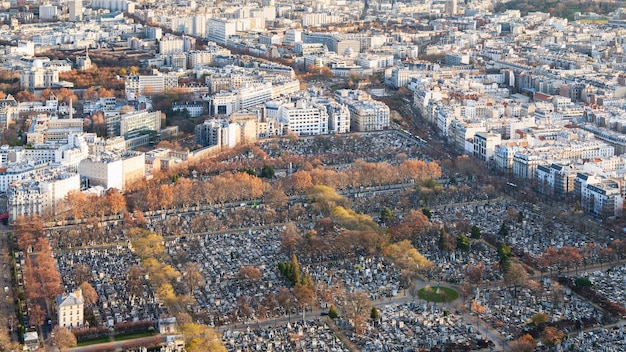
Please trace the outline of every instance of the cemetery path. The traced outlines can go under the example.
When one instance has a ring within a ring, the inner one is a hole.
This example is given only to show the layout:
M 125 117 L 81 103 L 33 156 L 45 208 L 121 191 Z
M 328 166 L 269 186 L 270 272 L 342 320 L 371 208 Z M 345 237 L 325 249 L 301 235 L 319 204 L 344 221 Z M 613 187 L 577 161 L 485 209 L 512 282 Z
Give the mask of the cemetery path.
M 357 352 L 359 351 L 358 347 L 347 338 L 344 334 L 339 327 L 337 327 L 333 320 L 326 316 L 323 320 L 329 327 L 344 345 L 345 346 L 352 352 Z

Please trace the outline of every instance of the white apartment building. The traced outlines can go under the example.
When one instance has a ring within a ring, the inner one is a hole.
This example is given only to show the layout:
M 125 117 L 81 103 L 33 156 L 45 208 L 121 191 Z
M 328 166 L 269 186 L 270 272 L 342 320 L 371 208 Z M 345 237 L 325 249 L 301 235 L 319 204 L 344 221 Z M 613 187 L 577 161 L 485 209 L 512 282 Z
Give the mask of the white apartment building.
M 281 105 L 280 112 L 280 121 L 287 124 L 289 130 L 299 135 L 311 135 L 328 134 L 328 116 L 325 105 L 311 104 L 304 99 L 299 99 L 294 102 L 290 102 Z
M 81 176 L 87 178 L 91 186 L 100 185 L 107 189 L 114 188 L 121 190 L 125 189 L 126 185 L 134 181 L 145 177 L 145 154 L 137 152 L 126 152 L 122 154 L 112 153 L 103 153 L 91 156 L 85 159 L 79 164 L 78 171 Z
M 58 17 L 58 9 L 55 5 L 51 5 L 47 4 L 45 5 L 40 5 L 39 8 L 39 19 L 42 20 L 52 20 Z
M 329 133 L 346 133 L 350 132 L 350 121 L 351 121 L 349 108 L 345 105 L 332 102 L 327 105 L 327 109 L 329 118 Z
M 197 125 L 195 129 L 195 138 L 196 144 L 202 145 L 203 147 L 210 146 L 219 146 L 231 148 L 235 147 L 240 142 L 241 134 L 241 125 L 237 123 L 230 123 L 225 120 L 206 120 L 203 124 Z
M 170 74 L 160 74 L 158 75 L 130 75 L 125 77 L 125 92 L 128 100 L 134 100 L 143 95 L 149 95 L 162 93 L 174 88 L 178 87 L 178 76 Z
M 617 182 L 609 180 L 602 180 L 597 183 L 587 183 L 581 187 L 581 206 L 583 210 L 597 217 L 619 217 L 622 215 L 623 207 L 623 198 L 620 191 L 620 186 Z
M 369 95 L 363 91 L 342 89 L 344 90 L 338 90 L 335 94 L 336 99 L 347 106 L 350 112 L 351 120 L 351 130 L 360 132 L 382 130 L 388 128 L 390 123 L 389 119 L 390 111 L 389 107 L 383 103 L 372 99 Z
M 212 18 L 208 20 L 207 29 L 208 39 L 217 43 L 217 44 L 224 45 L 227 43 L 229 37 L 236 34 L 237 23 L 234 20 L 217 18 Z
M 474 157 L 475 157 L 483 161 L 489 161 L 493 158 L 495 154 L 495 147 L 501 143 L 501 137 L 499 134 L 484 132 L 479 132 L 474 135 Z
M 74 22 L 81 21 L 83 18 L 83 5 L 82 0 L 70 0 L 68 1 L 69 9 L 69 20 L 70 22 Z
M 59 168 L 51 170 L 42 175 L 37 175 L 36 177 L 13 182 L 8 190 L 7 207 L 10 222 L 14 221 L 17 217 L 24 215 L 41 215 L 45 212 L 58 213 L 61 209 L 61 204 L 69 192 L 80 190 L 80 175 L 76 173 L 71 173 Z
M 159 53 L 162 55 L 169 55 L 175 53 L 184 53 L 184 42 L 182 38 L 168 36 L 162 38 L 159 42 Z

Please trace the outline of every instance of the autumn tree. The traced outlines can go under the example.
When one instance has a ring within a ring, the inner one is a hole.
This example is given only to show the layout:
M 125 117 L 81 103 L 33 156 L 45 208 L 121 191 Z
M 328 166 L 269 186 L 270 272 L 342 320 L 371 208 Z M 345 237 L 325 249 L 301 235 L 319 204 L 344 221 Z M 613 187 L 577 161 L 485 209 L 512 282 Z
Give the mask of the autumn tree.
M 467 268 L 466 269 L 466 275 L 470 282 L 474 285 L 476 285 L 481 282 L 485 271 L 486 266 L 485 266 L 484 262 L 480 261 L 472 264 L 468 264 Z
M 132 297 L 141 297 L 144 291 L 143 284 L 145 273 L 144 275 L 143 269 L 139 266 L 135 264 L 130 267 L 126 276 L 126 286 L 128 295 Z
M 29 322 L 33 324 L 39 328 L 40 326 L 44 324 L 46 316 L 46 313 L 39 304 L 35 304 L 33 308 L 30 310 L 29 315 Z
M 23 351 L 23 346 L 18 343 L 19 342 L 12 341 L 11 337 L 7 328 L 3 323 L 0 327 L 0 351 L 12 352 L 16 352 Z
M 283 207 L 288 204 L 288 199 L 284 192 L 279 189 L 273 189 L 270 191 L 265 193 L 263 200 L 265 204 L 274 209 L 279 209 Z
M 200 287 L 204 286 L 205 282 L 205 279 L 198 264 L 194 262 L 188 262 L 183 266 L 182 273 L 182 280 L 185 288 L 188 294 L 192 294 Z
M 98 299 L 98 295 L 93 287 L 86 281 L 79 285 L 79 289 L 81 289 L 84 300 L 84 303 L 88 306 L 92 306 L 96 303 Z
M 313 186 L 312 179 L 310 173 L 306 171 L 299 171 L 291 175 L 291 186 L 294 192 L 301 192 L 306 190 Z
M 307 285 L 302 284 L 298 282 L 293 288 L 293 293 L 303 313 L 303 318 L 306 307 L 312 307 L 315 302 L 315 292 L 312 288 Z
M 399 242 L 389 245 L 383 251 L 384 255 L 392 260 L 396 266 L 400 268 L 402 276 L 406 277 L 405 283 L 416 277 L 419 272 L 423 272 L 432 268 L 433 264 L 420 253 L 415 248 L 410 241 L 404 240 Z
M 342 307 L 342 311 L 344 315 L 352 324 L 357 334 L 362 334 L 366 326 L 366 322 L 372 306 L 372 303 L 368 296 L 362 291 L 354 291 L 346 295 L 345 301 Z
M 20 91 L 15 95 L 15 99 L 19 102 L 30 102 L 35 101 L 35 95 L 32 93 L 28 91 Z
M 277 302 L 285 311 L 288 316 L 290 316 L 292 308 L 294 308 L 294 298 L 292 293 L 289 289 L 285 288 L 281 288 L 277 294 L 276 297 Z
M 446 228 L 442 228 L 439 235 L 438 246 L 441 251 L 448 252 L 452 252 L 456 246 L 456 240 L 444 229 Z
M 61 326 L 56 326 L 53 330 L 54 335 L 53 340 L 54 345 L 62 351 L 64 351 L 71 347 L 77 346 L 77 340 L 74 334 L 70 330 L 66 328 Z
M 307 193 L 308 199 L 312 204 L 312 207 L 321 213 L 326 215 L 330 214 L 331 210 L 338 206 L 347 206 L 347 200 L 341 195 L 337 193 L 335 189 L 324 185 L 317 185 L 308 189 Z
M 79 263 L 74 266 L 74 268 L 72 272 L 72 278 L 76 284 L 79 284 L 91 280 L 92 276 L 92 269 L 87 264 L 83 263 Z
M 163 244 L 163 237 L 153 232 L 149 232 L 142 229 L 139 233 L 139 237 L 132 241 L 132 245 L 134 250 L 140 258 L 144 259 L 155 258 L 163 258 L 165 248 Z
M 526 352 L 530 352 L 534 351 L 536 347 L 536 343 L 534 338 L 529 334 L 524 334 L 524 335 L 513 341 L 510 345 L 510 351 Z
M 511 263 L 504 271 L 503 275 L 504 281 L 507 285 L 514 287 L 514 296 L 517 297 L 517 288 L 522 285 L 527 281 L 527 275 L 526 271 L 521 264 Z
M 214 330 L 207 326 L 202 324 L 189 323 L 182 325 L 180 330 L 185 338 L 185 350 L 189 352 L 227 352 L 226 348 L 222 344 L 220 337 L 216 334 Z
M 107 191 L 105 196 L 106 204 L 111 214 L 118 214 L 126 209 L 126 198 L 116 189 L 112 188 Z
M 541 336 L 541 340 L 545 346 L 552 347 L 560 344 L 565 336 L 564 332 L 554 327 L 548 326 L 544 328 Z
M 262 276 L 261 271 L 257 268 L 253 266 L 245 266 L 241 267 L 237 275 L 237 277 L 243 280 L 252 281 L 256 281 L 260 280 Z

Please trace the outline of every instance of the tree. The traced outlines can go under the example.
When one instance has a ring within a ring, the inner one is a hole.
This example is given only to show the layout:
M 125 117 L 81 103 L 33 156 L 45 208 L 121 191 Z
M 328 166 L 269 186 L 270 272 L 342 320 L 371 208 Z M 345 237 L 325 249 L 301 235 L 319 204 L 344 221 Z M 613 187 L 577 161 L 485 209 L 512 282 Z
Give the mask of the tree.
M 590 288 L 593 286 L 589 278 L 583 277 L 579 277 L 575 279 L 575 286 L 579 288 Z
M 279 209 L 285 206 L 288 202 L 288 198 L 282 190 L 278 189 L 273 189 L 270 191 L 265 193 L 263 199 L 265 204 L 270 207 L 274 209 Z
M 130 267 L 128 272 L 126 276 L 127 292 L 129 296 L 136 297 L 142 297 L 144 291 L 143 284 L 145 275 L 142 268 L 135 264 Z
M 183 267 L 183 273 L 182 278 L 183 282 L 188 294 L 192 294 L 198 288 L 205 285 L 205 279 L 201 272 L 200 267 L 197 263 L 193 262 L 187 262 Z
M 501 226 L 498 231 L 498 234 L 503 237 L 506 238 L 509 234 L 509 230 L 507 225 L 506 222 L 503 222 L 501 225 Z
M 303 312 L 303 317 L 306 307 L 311 307 L 315 302 L 315 293 L 312 288 L 306 285 L 297 282 L 293 289 L 293 293 Z
M 89 306 L 92 306 L 96 303 L 98 299 L 98 295 L 93 287 L 86 281 L 79 285 L 80 290 L 81 289 L 84 300 L 84 303 Z
M 309 172 L 305 171 L 299 171 L 294 173 L 291 177 L 291 181 L 292 189 L 296 192 L 301 192 L 313 186 L 311 176 Z
M 473 264 L 469 264 L 466 269 L 466 273 L 467 277 L 471 283 L 475 285 L 481 282 L 486 268 L 484 262 L 480 261 L 478 262 Z
M 0 328 L 0 351 L 13 352 L 18 352 L 23 351 L 23 346 L 16 342 L 12 341 L 9 332 L 4 324 Z M 12 317 L 9 318 L 12 319 Z
M 31 102 L 35 100 L 35 95 L 32 93 L 28 91 L 20 91 L 15 95 L 15 99 L 19 102 Z
M 294 306 L 293 295 L 289 290 L 285 288 L 281 288 L 278 293 L 276 297 L 278 303 L 285 311 L 289 316 L 291 314 L 291 310 Z
M 563 339 L 565 336 L 564 332 L 557 329 L 558 328 L 547 326 L 543 331 L 542 336 L 542 340 L 543 344 L 549 347 L 553 347 L 561 343 Z
M 506 244 L 507 243 L 502 242 L 498 250 L 498 254 L 500 267 L 503 272 L 506 272 L 508 268 L 511 264 L 511 260 L 512 252 L 511 247 Z
M 514 285 L 514 296 L 517 297 L 517 287 L 523 285 L 527 280 L 527 274 L 524 268 L 519 264 L 511 263 L 504 272 L 504 282 L 508 285 Z
M 454 238 L 448 234 L 446 230 L 443 227 L 440 232 L 440 234 L 438 242 L 438 246 L 441 251 L 450 252 L 454 250 L 456 244 Z
M 384 249 L 383 254 L 394 262 L 401 270 L 401 274 L 407 277 L 409 280 L 415 277 L 418 272 L 422 272 L 431 268 L 432 264 L 428 259 L 418 252 L 409 240 L 404 240 L 393 244 L 389 245 Z
M 260 270 L 257 268 L 253 266 L 245 266 L 241 267 L 237 275 L 237 277 L 243 280 L 256 281 L 260 280 L 262 278 L 262 274 Z
M 422 207 L 422 213 L 430 220 L 432 216 L 432 214 L 429 208 L 428 207 L 424 207 L 423 209 Z
M 301 282 L 301 271 L 300 269 L 298 260 L 296 255 L 292 253 L 291 262 L 291 266 L 293 275 L 292 278 L 293 285 L 294 285 Z
M 180 329 L 185 338 L 186 345 L 185 346 L 185 350 L 189 352 L 227 352 L 220 339 L 219 335 L 216 334 L 215 331 L 206 325 L 193 323 L 188 323 L 183 325 Z
M 261 173 L 261 177 L 266 178 L 270 178 L 268 179 L 274 178 L 275 174 L 275 171 L 273 166 L 271 165 L 266 165 L 262 168 Z
M 470 250 L 470 244 L 469 240 L 466 235 L 462 234 L 460 234 L 457 238 L 457 249 L 467 252 Z
M 387 224 L 393 219 L 394 215 L 391 209 L 387 207 L 384 207 L 382 208 L 380 217 L 382 221 L 386 224 Z
M 481 237 L 481 232 L 479 227 L 475 225 L 471 227 L 471 238 L 476 239 L 482 238 Z
M 72 277 L 75 283 L 78 284 L 88 281 L 92 279 L 92 270 L 89 266 L 89 265 L 82 263 L 77 263 L 73 269 L 73 273 Z
M 73 347 L 77 345 L 77 340 L 75 336 L 71 331 L 66 328 L 61 326 L 56 326 L 53 330 L 54 335 L 53 342 L 61 351 L 67 350 L 69 347 Z
M 334 319 L 338 318 L 338 313 L 336 307 L 333 305 L 331 305 L 329 309 L 328 314 L 329 318 Z
M 538 312 L 531 317 L 531 322 L 536 326 L 538 326 L 544 324 L 548 322 L 548 314 L 544 312 Z
M 510 348 L 511 351 L 524 352 L 530 352 L 534 351 L 536 347 L 536 343 L 534 338 L 529 334 L 524 334 L 524 335 L 520 337 L 511 343 Z
M 373 306 L 371 310 L 370 317 L 373 321 L 375 321 L 379 319 L 379 312 L 377 307 Z
M 118 214 L 122 211 L 126 209 L 126 198 L 116 189 L 111 189 L 107 190 L 106 195 L 106 203 L 108 206 L 110 213 L 114 214 Z
M 345 303 L 342 310 L 347 319 L 351 321 L 356 333 L 361 334 L 364 332 L 367 314 L 371 312 L 372 303 L 368 296 L 363 291 L 354 291 L 346 295 Z
M 29 320 L 30 322 L 38 327 L 44 324 L 46 316 L 46 313 L 39 304 L 35 304 L 33 308 L 30 311 L 29 316 Z

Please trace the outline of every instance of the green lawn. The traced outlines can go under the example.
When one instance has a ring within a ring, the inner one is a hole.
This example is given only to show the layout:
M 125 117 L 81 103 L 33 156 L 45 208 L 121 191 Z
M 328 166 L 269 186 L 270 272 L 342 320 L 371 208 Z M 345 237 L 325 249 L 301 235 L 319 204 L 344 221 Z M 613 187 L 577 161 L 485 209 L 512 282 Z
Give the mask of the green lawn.
M 91 345 L 95 344 L 106 343 L 111 341 L 109 337 L 103 337 L 99 338 L 91 339 L 80 341 L 77 344 L 77 346 L 84 346 Z
M 599 19 L 584 19 L 578 20 L 578 22 L 583 23 L 602 24 L 608 24 L 609 20 L 606 18 L 601 18 Z
M 440 303 L 443 302 L 448 302 L 456 300 L 458 297 L 458 293 L 454 289 L 447 287 L 440 286 L 439 288 L 430 286 L 420 289 L 418 292 L 418 297 L 427 301 Z
M 120 341 L 138 338 L 149 337 L 157 335 L 157 331 L 149 331 L 147 332 L 137 333 L 121 335 L 118 335 L 114 337 L 115 341 Z

